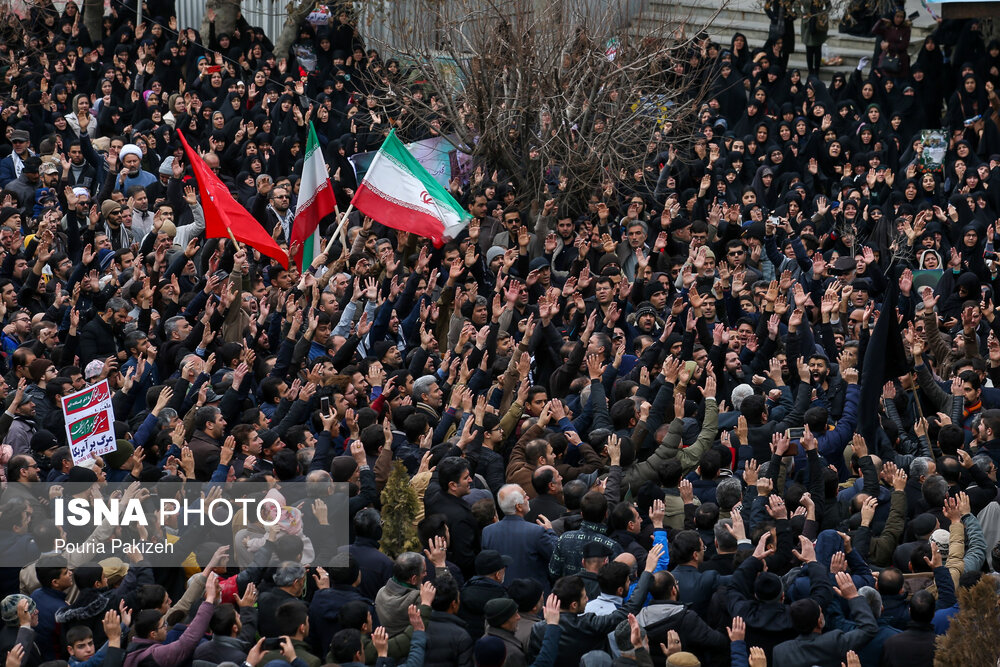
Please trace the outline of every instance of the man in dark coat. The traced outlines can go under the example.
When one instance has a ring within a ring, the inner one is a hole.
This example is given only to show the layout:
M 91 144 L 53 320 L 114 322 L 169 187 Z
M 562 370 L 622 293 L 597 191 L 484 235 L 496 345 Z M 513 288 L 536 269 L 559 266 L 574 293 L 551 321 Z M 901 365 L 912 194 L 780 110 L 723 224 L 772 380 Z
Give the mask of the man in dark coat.
M 381 551 L 379 541 L 382 536 L 381 515 L 373 508 L 367 508 L 358 512 L 354 518 L 355 540 L 349 548 L 350 555 L 357 563 L 361 573 L 361 582 L 358 588 L 359 593 L 368 600 L 374 600 L 378 592 L 392 576 L 393 561 Z
M 366 602 L 374 612 L 373 602 L 363 597 L 359 590 L 361 574 L 357 561 L 349 554 L 347 567 L 331 567 L 328 582 L 321 579 L 319 583 L 321 587 L 314 595 L 309 607 L 309 642 L 312 647 L 314 655 L 324 655 L 329 648 L 333 636 L 341 629 L 339 615 L 341 608 L 350 601 L 359 600 Z
M 122 328 L 127 322 L 131 308 L 128 302 L 118 297 L 114 297 L 107 301 L 105 308 L 86 324 L 80 331 L 79 347 L 80 367 L 84 367 L 91 361 L 96 359 L 102 360 L 110 356 L 114 356 L 123 348 L 121 337 Z
M 478 524 L 468 504 L 462 499 L 471 491 L 472 479 L 468 462 L 459 457 L 445 457 L 436 468 L 441 492 L 430 498 L 425 498 L 425 508 L 426 514 L 440 513 L 446 515 L 450 538 L 447 557 L 461 568 L 463 574 L 467 579 L 475 574 L 475 558 L 480 546 L 480 532 Z
M 936 647 L 935 640 L 936 635 L 932 622 L 934 617 L 936 605 L 934 597 L 926 589 L 913 594 L 910 603 L 910 622 L 904 631 L 887 639 L 884 643 L 880 664 L 895 667 L 901 666 L 914 667 L 933 666 Z
M 279 625 L 276 615 L 277 609 L 286 602 L 299 599 L 306 582 L 306 572 L 304 567 L 297 563 L 287 562 L 277 569 L 273 576 L 274 587 L 261 595 L 259 601 L 259 631 L 261 636 L 270 637 L 280 636 Z
M 527 496 L 518 484 L 509 484 L 502 487 L 498 495 L 498 504 L 504 516 L 501 520 L 484 528 L 482 534 L 482 546 L 486 549 L 493 549 L 512 559 L 507 572 L 510 579 L 536 578 L 546 591 L 549 589 L 549 581 L 545 575 L 552 552 L 558 539 L 551 527 L 551 523 L 541 525 L 529 522 L 524 518 L 528 508 Z
M 256 601 L 255 585 L 249 584 L 248 589 L 243 598 L 237 598 L 238 609 L 235 605 L 225 604 L 217 606 L 213 612 L 210 627 L 212 631 L 212 641 L 201 642 L 194 651 L 193 659 L 218 664 L 222 662 L 232 662 L 239 664 L 246 660 L 248 652 L 256 640 L 257 628 L 257 611 L 254 605 Z
M 485 634 L 502 640 L 506 649 L 506 659 L 503 667 L 526 667 L 527 663 L 525 658 L 523 645 L 515 633 L 520 619 L 517 602 L 505 597 L 488 601 L 485 607 L 485 613 L 488 626 Z
M 703 572 L 699 569 L 704 557 L 705 549 L 701 538 L 697 531 L 685 530 L 676 535 L 670 547 L 677 565 L 673 571 L 674 576 L 680 588 L 681 601 L 691 606 L 692 610 L 704 617 L 707 612 L 709 600 L 718 586 L 730 584 L 731 575 L 725 576 L 714 570 Z
M 575 575 L 565 576 L 555 582 L 553 592 L 559 599 L 561 614 L 559 624 L 563 631 L 559 643 L 560 664 L 571 665 L 579 664 L 581 657 L 589 651 L 603 647 L 609 633 L 631 614 L 637 614 L 642 608 L 652 580 L 652 574 L 663 551 L 662 545 L 656 543 L 650 551 L 645 569 L 628 600 L 618 609 L 608 614 L 599 615 L 584 612 L 588 600 L 582 579 Z M 529 641 L 527 656 L 530 661 L 540 652 L 546 624 L 539 622 L 533 627 Z
M 530 509 L 525 517 L 526 521 L 533 523 L 543 516 L 551 522 L 565 515 L 567 510 L 561 501 L 562 485 L 562 476 L 553 466 L 542 466 L 534 471 L 532 475 L 532 486 L 536 494 L 535 498 L 531 499 L 529 505 Z
M 774 650 L 774 664 L 789 667 L 832 666 L 841 662 L 841 657 L 851 650 L 858 651 L 878 633 L 878 627 L 867 601 L 859 595 L 849 573 L 839 571 L 836 576 L 837 586 L 849 608 L 851 620 L 856 623 L 856 629 L 846 632 L 836 629 L 824 632 L 825 619 L 820 605 L 812 598 L 795 601 L 790 607 L 790 613 L 795 630 L 800 634 L 797 638 L 780 644 Z
M 219 464 L 222 439 L 225 433 L 226 421 L 217 407 L 213 406 L 205 406 L 195 411 L 194 424 L 195 431 L 188 444 L 194 456 L 195 462 L 195 475 L 198 481 L 207 482 L 215 471 Z
M 482 636 L 485 630 L 485 610 L 487 602 L 491 600 L 509 597 L 503 584 L 506 570 L 513 560 L 494 550 L 484 550 L 476 555 L 475 562 L 476 576 L 472 577 L 461 590 L 459 617 L 466 622 L 470 636 L 475 640 Z
M 715 664 L 721 661 L 729 642 L 725 634 L 713 629 L 698 615 L 677 599 L 678 585 L 672 574 L 663 570 L 654 574 L 650 591 L 653 601 L 635 617 L 648 635 L 652 656 L 663 656 L 659 647 L 661 643 L 666 644 L 669 631 L 676 631 L 685 650 L 697 655 L 703 664 Z
M 424 662 L 424 667 L 451 667 L 455 665 L 472 665 L 474 643 L 468 631 L 466 623 L 456 615 L 459 609 L 459 590 L 452 577 L 442 577 L 437 580 L 435 596 L 432 605 L 432 612 L 427 632 L 427 646 Z
M 730 616 L 739 616 L 745 620 L 748 643 L 763 648 L 770 661 L 775 646 L 785 641 L 794 639 L 796 635 L 788 605 L 784 603 L 784 596 L 781 580 L 772 573 L 763 571 L 764 564 L 762 548 L 758 547 L 754 555 L 747 558 L 734 573 L 729 589 L 728 612 Z M 815 548 L 809 540 L 800 537 L 800 558 L 810 581 L 810 597 L 823 607 L 832 602 L 834 594 L 826 569 L 816 561 Z

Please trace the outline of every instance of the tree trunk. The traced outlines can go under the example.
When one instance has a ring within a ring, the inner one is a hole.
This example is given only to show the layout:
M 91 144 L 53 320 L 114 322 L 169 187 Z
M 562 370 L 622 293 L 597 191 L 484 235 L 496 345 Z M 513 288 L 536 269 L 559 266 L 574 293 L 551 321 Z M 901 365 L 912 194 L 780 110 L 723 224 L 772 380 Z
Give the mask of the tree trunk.
M 85 0 L 83 8 L 84 12 L 84 26 L 94 43 L 103 40 L 102 28 L 104 5 L 103 0 Z
M 215 20 L 215 30 L 216 36 L 223 33 L 232 34 L 235 28 L 240 9 L 240 4 L 239 0 L 208 0 L 206 3 L 206 10 L 211 9 L 215 11 L 216 15 Z M 206 13 L 202 20 L 200 29 L 202 41 L 206 48 L 209 47 L 209 24 L 206 11 Z
M 300 0 L 296 3 L 292 0 L 286 7 L 288 14 L 282 29 L 275 42 L 274 54 L 277 58 L 288 57 L 289 49 L 298 36 L 298 25 L 310 14 L 316 3 L 308 0 Z

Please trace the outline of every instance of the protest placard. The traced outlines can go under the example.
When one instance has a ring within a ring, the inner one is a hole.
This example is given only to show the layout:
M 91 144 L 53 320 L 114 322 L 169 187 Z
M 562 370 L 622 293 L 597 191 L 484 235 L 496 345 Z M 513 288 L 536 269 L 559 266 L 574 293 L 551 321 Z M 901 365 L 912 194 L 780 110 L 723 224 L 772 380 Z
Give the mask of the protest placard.
M 117 447 L 113 426 L 115 418 L 109 385 L 107 379 L 97 384 L 61 398 L 61 407 L 64 414 L 67 437 L 71 451 L 73 463 L 79 465 L 91 458 L 115 451 Z

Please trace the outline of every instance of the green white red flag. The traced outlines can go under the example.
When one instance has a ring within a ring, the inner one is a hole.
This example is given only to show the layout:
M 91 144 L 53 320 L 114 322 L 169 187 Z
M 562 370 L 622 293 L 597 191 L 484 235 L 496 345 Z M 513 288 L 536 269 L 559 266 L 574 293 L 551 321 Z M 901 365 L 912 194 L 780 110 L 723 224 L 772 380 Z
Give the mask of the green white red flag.
M 430 238 L 438 248 L 448 239 L 456 237 L 466 226 L 470 215 L 451 195 L 412 155 L 400 141 L 393 130 L 389 134 L 371 164 L 352 200 L 352 206 L 382 225 Z
M 320 237 L 320 223 L 322 219 L 336 211 L 336 198 L 328 176 L 328 172 L 313 124 L 310 122 L 309 131 L 298 201 L 293 222 L 290 244 L 298 242 L 300 246 L 294 258 L 301 271 L 306 269 L 317 255 L 322 252 Z

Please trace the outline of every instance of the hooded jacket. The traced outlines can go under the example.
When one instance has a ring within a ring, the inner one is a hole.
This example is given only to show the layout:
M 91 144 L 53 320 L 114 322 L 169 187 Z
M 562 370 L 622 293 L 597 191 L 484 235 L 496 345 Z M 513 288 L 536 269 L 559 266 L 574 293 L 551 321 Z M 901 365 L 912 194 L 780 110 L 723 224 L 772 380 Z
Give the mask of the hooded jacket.
M 655 600 L 636 615 L 637 622 L 648 633 L 650 647 L 658 647 L 661 642 L 665 644 L 669 630 L 676 631 L 685 650 L 697 655 L 703 664 L 719 664 L 712 660 L 712 653 L 728 647 L 728 640 L 725 634 L 712 628 L 696 613 L 677 600 Z M 654 650 L 654 655 L 659 652 Z

